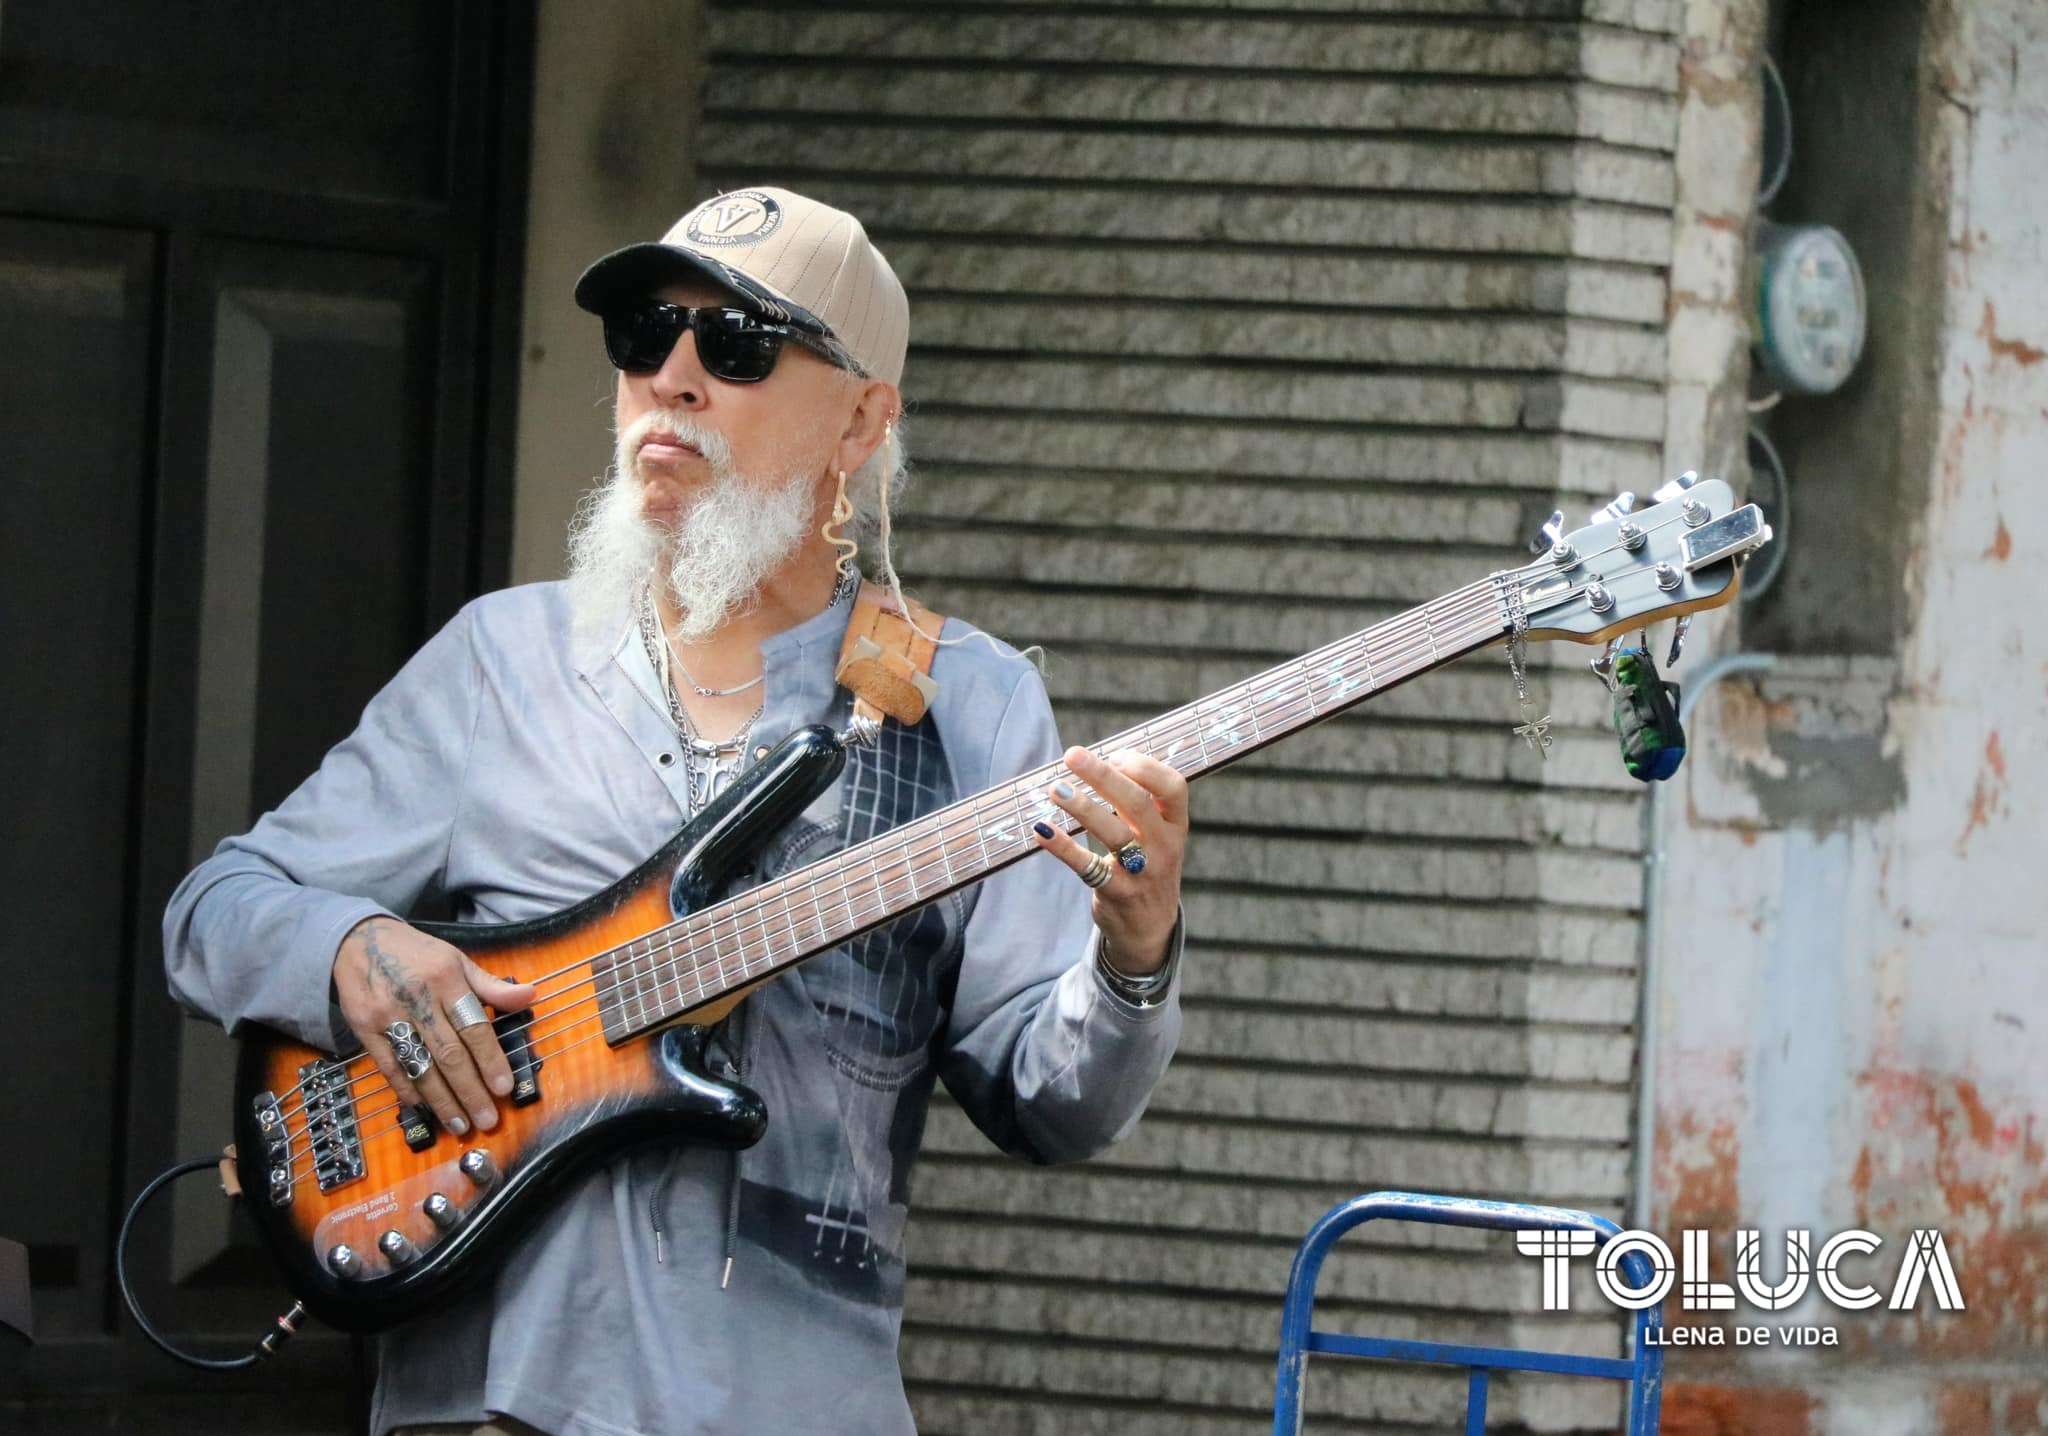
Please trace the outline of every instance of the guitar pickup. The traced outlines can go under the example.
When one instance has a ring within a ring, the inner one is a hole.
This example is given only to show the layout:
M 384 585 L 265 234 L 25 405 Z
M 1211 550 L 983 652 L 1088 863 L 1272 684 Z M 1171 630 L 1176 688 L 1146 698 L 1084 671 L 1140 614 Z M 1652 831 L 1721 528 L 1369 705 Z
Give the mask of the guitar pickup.
M 403 1107 L 400 1112 L 401 1128 L 404 1139 L 409 1148 L 416 1152 L 425 1151 L 433 1145 L 438 1135 L 439 1124 L 430 1107 L 424 1102 Z
M 496 1024 L 497 1035 L 511 1069 L 513 1084 L 510 1099 L 515 1106 L 529 1105 L 539 1100 L 541 1093 L 538 1077 L 544 1061 L 535 1053 L 530 1036 L 532 1015 L 529 1010 L 501 1017 Z

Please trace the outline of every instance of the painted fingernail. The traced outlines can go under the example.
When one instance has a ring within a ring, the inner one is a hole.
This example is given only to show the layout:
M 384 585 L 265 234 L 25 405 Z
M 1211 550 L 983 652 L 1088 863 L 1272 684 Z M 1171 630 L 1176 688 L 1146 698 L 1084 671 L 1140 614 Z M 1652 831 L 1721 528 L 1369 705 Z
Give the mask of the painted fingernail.
M 469 1130 L 469 1124 L 465 1119 L 458 1116 L 448 1120 L 447 1125 L 452 1132 L 458 1136 L 466 1135 Z
M 474 1115 L 477 1126 L 485 1130 L 489 1130 L 495 1127 L 497 1119 L 494 1109 L 480 1108 L 475 1110 Z
M 513 1084 L 511 1076 L 507 1074 L 501 1074 L 492 1078 L 490 1085 L 493 1092 L 501 1096 L 507 1095 L 511 1092 Z
M 1055 784 L 1052 791 L 1060 798 L 1064 800 L 1072 800 L 1075 796 L 1075 789 L 1069 784 L 1063 781 Z
M 1050 839 L 1054 836 L 1054 830 L 1051 825 L 1042 821 L 1033 823 L 1033 829 L 1041 838 Z

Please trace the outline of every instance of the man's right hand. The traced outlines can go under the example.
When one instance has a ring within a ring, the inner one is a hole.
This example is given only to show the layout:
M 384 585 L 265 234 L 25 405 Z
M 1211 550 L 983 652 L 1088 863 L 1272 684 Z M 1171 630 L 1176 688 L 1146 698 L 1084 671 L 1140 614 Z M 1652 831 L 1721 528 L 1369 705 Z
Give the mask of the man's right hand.
M 349 931 L 339 947 L 332 972 L 341 1008 L 351 1029 L 404 1104 L 425 1102 L 448 1129 L 462 1137 L 473 1126 L 490 1130 L 498 1119 L 492 1094 L 509 1095 L 514 1079 L 489 1021 L 458 1030 L 448 1011 L 465 993 L 473 993 L 497 1013 L 521 1010 L 534 1002 L 536 988 L 499 979 L 481 969 L 458 948 L 381 914 L 364 920 Z M 433 1058 L 433 1065 L 417 1079 L 409 1078 L 398 1064 L 386 1028 L 399 1021 L 408 1021 Z

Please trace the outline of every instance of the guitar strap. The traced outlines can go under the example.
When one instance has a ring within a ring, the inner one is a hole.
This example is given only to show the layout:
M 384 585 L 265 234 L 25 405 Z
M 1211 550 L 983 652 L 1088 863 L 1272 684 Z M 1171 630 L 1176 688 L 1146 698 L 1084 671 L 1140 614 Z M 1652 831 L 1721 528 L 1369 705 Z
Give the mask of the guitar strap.
M 878 724 L 884 715 L 912 727 L 924 717 L 939 688 L 929 674 L 937 644 L 916 630 L 936 635 L 945 620 L 906 595 L 904 601 L 917 627 L 897 608 L 891 595 L 880 585 L 863 583 L 856 597 L 834 678 L 853 693 L 855 718 Z

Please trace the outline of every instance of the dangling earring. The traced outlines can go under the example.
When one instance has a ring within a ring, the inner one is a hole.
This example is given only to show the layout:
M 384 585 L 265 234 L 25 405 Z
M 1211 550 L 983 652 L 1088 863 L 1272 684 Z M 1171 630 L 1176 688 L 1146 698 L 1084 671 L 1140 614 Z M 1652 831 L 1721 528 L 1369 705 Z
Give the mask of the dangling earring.
M 849 575 L 850 566 L 858 553 L 858 544 L 843 533 L 844 525 L 853 518 L 853 509 L 846 491 L 848 478 L 846 471 L 837 472 L 837 491 L 830 517 L 820 530 L 821 536 L 841 551 L 835 562 L 835 569 L 840 579 L 845 580 Z

